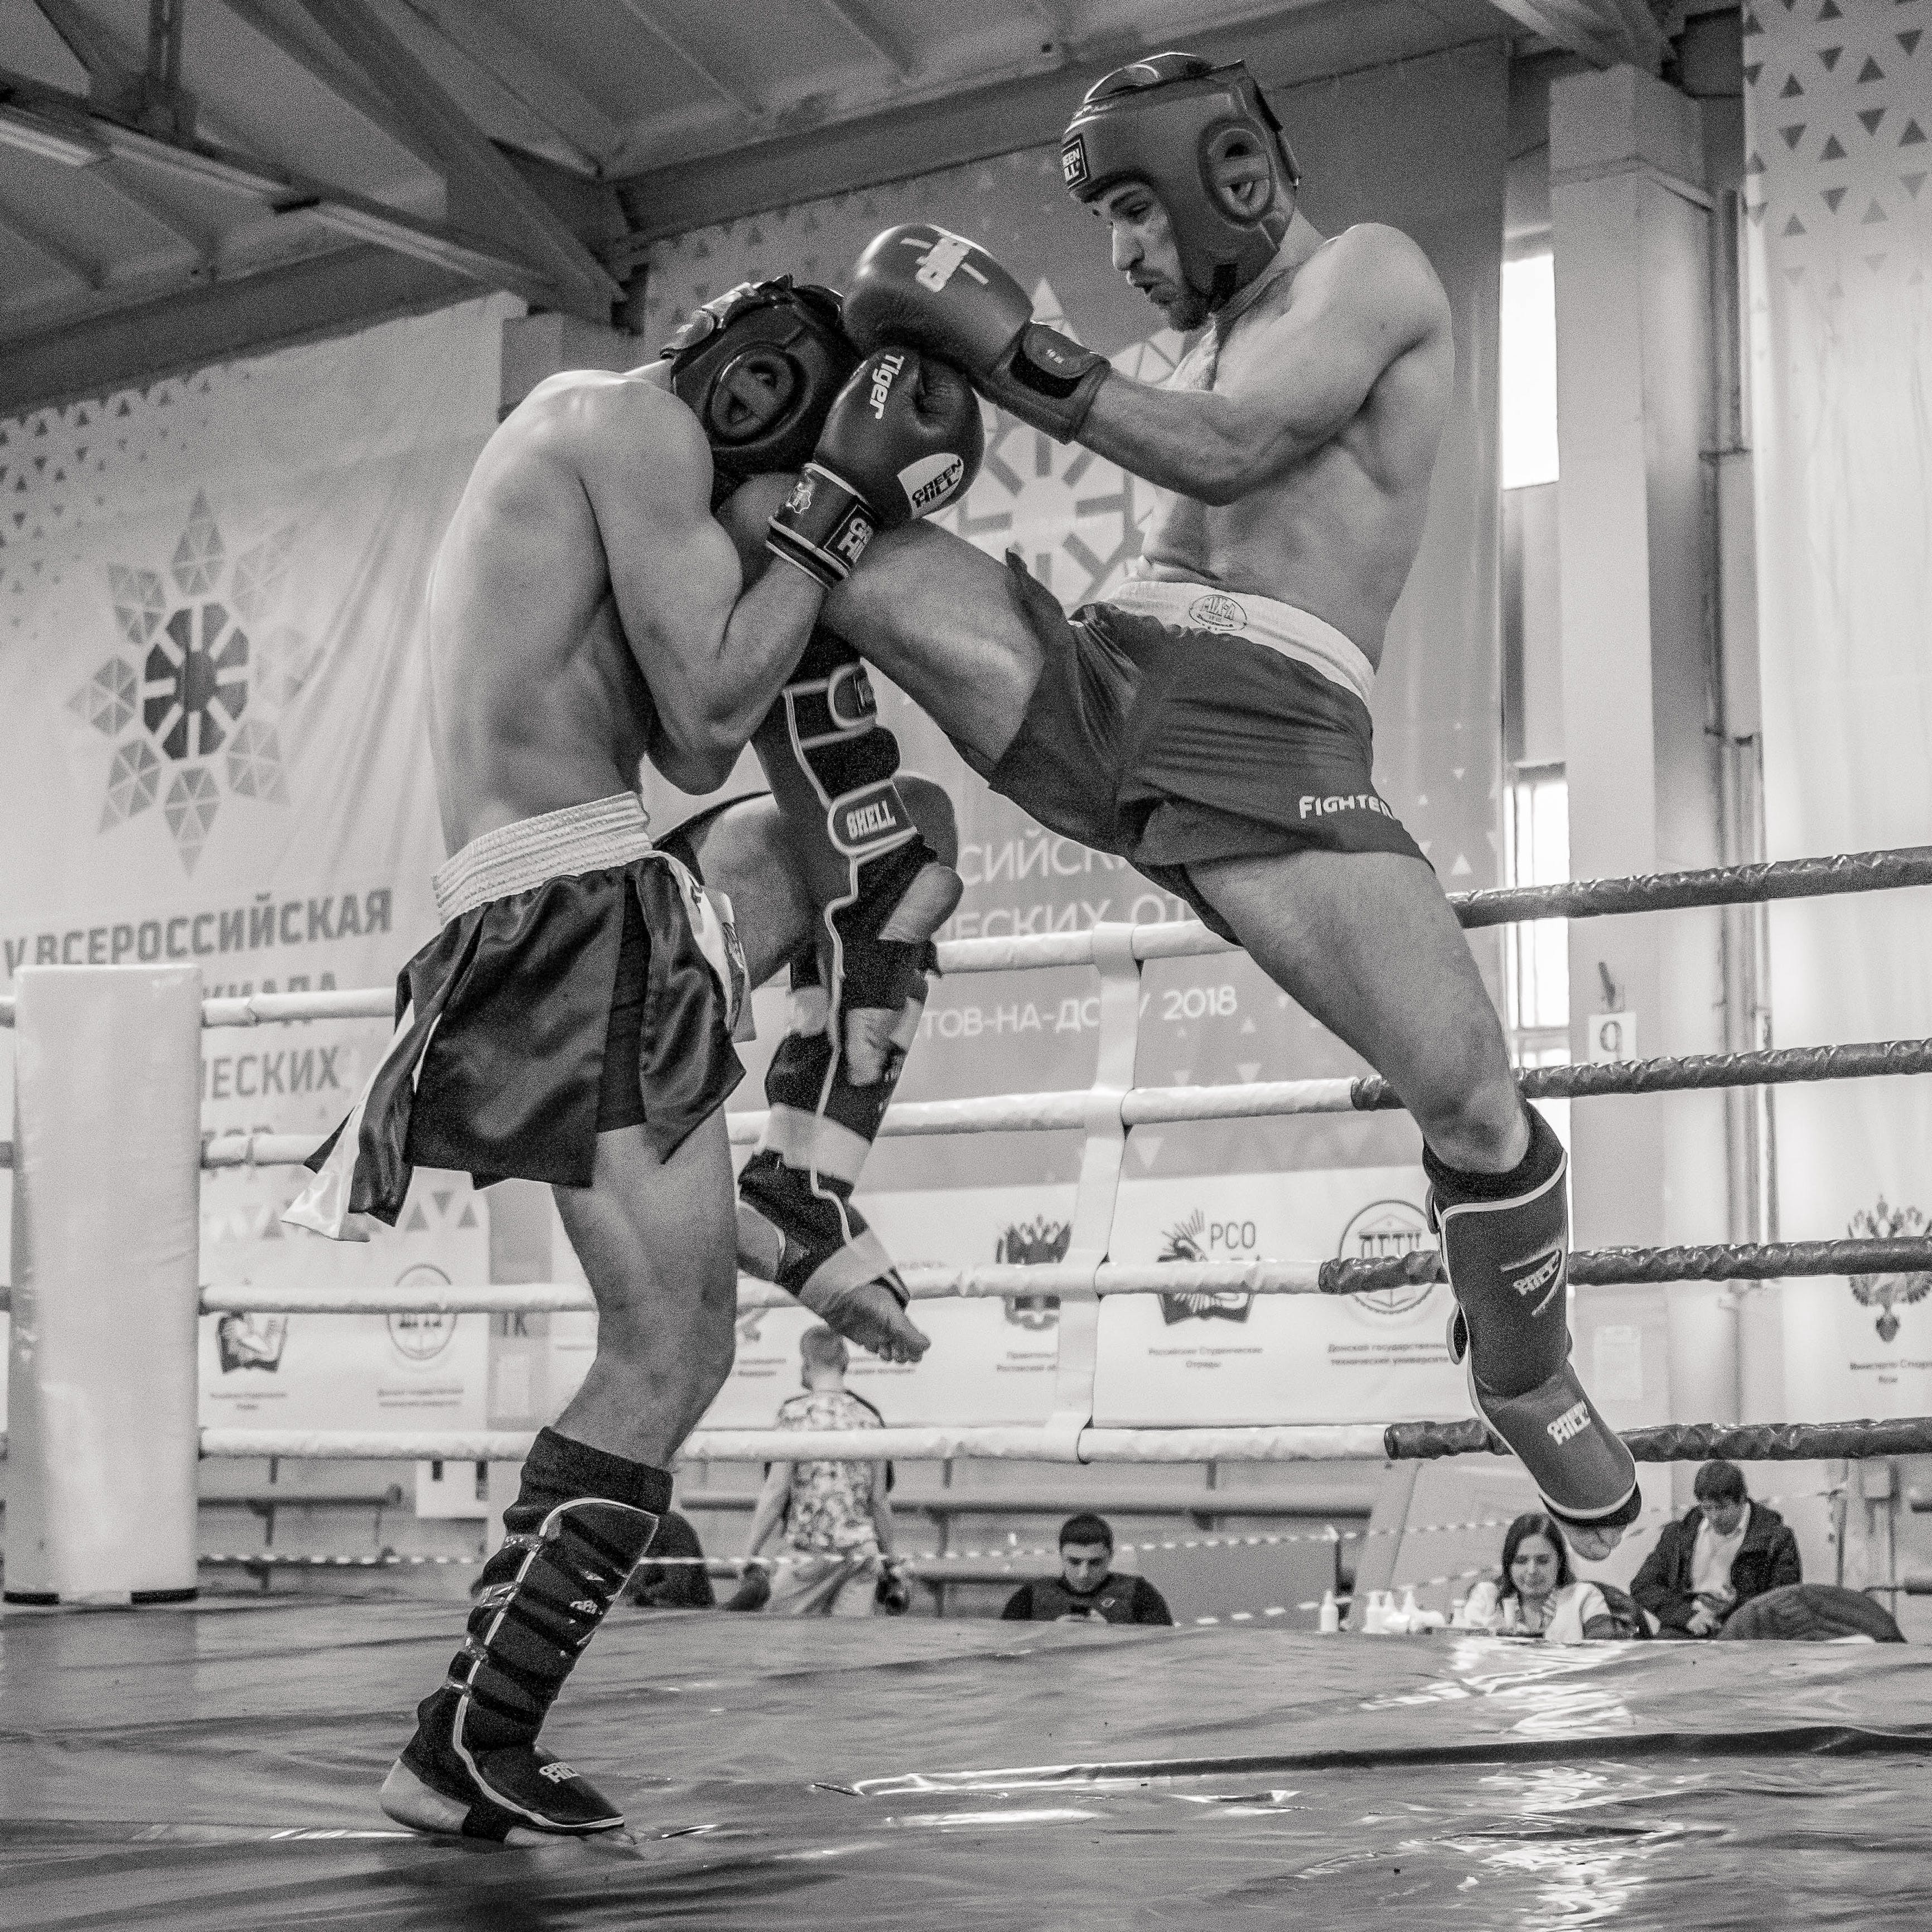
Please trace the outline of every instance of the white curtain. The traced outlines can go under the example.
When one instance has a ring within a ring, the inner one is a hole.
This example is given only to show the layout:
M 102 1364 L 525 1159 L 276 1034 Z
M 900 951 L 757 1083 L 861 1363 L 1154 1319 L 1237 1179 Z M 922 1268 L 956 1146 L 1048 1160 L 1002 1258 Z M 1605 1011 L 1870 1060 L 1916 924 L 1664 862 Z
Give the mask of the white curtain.
M 1778 858 L 1932 842 L 1932 46 L 1922 44 L 1922 9 L 1886 0 L 1836 0 L 1821 8 L 1763 4 L 1745 11 L 1750 332 L 1768 839 Z M 1900 1079 L 1783 1088 L 1776 1099 L 1780 1231 L 1790 1238 L 1918 1229 L 1932 1212 L 1932 1084 Z M 1776 1039 L 1782 1046 L 1932 1034 L 1932 894 L 1913 890 L 1773 908 L 1772 992 Z M 1932 1405 L 1932 1276 L 1794 1283 L 1786 1289 L 1786 1397 L 1792 1414 L 1928 1413 Z

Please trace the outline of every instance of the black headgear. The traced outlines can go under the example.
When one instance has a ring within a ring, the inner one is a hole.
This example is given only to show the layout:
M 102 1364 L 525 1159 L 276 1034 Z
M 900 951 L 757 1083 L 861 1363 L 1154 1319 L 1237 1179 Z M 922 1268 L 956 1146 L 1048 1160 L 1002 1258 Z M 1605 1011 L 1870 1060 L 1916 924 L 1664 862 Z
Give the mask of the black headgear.
M 1063 171 L 1067 190 L 1084 203 L 1124 179 L 1144 182 L 1165 207 L 1185 280 L 1214 310 L 1266 268 L 1288 229 L 1301 177 L 1278 119 L 1241 62 L 1216 68 L 1202 56 L 1169 51 L 1114 70 L 1090 89 L 1062 139 Z
M 710 443 L 714 464 L 712 509 L 753 474 L 800 470 L 812 455 L 832 402 L 861 359 L 840 328 L 841 298 L 835 290 L 814 285 L 794 286 L 789 275 L 743 286 L 699 310 L 662 353 L 671 358 L 672 392 L 696 414 Z

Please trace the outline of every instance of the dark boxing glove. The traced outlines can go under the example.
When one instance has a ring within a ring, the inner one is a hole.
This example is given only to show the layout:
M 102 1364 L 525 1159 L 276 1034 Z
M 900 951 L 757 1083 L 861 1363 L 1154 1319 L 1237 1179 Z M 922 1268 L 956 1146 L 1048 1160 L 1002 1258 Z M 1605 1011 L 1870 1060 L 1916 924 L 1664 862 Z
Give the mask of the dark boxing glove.
M 890 529 L 929 513 L 965 490 L 978 472 L 985 442 L 977 400 L 959 372 L 909 347 L 888 346 L 870 355 L 834 400 L 814 454 L 790 496 L 768 526 L 767 548 L 830 587 L 844 580 L 878 529 Z
M 926 223 L 890 228 L 873 239 L 857 263 L 841 319 L 846 333 L 863 350 L 886 341 L 910 343 L 961 367 L 990 400 L 1063 443 L 1078 436 L 1097 390 L 1111 372 L 1107 360 L 1032 319 L 1032 304 L 1024 290 L 988 251 L 968 239 Z

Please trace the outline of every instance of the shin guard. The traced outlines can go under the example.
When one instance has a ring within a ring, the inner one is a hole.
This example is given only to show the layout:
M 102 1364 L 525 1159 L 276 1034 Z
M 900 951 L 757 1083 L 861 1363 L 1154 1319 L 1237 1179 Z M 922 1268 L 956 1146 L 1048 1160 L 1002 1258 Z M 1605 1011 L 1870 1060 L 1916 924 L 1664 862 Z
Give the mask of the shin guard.
M 879 1081 L 860 1088 L 838 1077 L 829 1024 L 830 1002 L 808 962 L 794 967 L 790 1024 L 774 1055 L 765 1083 L 770 1112 L 760 1144 L 739 1176 L 740 1255 L 836 1328 L 840 1303 L 856 1288 L 881 1282 L 904 1304 L 907 1297 L 890 1256 L 850 1199 L 924 1010 L 923 978 L 903 1007 L 885 1073 Z
M 608 1454 L 545 1429 L 532 1448 L 518 1499 L 505 1513 L 506 1540 L 482 1570 L 463 1648 L 452 1662 L 447 1681 L 418 1707 L 418 1729 L 383 1786 L 381 1802 L 388 1814 L 414 1828 L 502 1840 L 515 1833 L 584 1835 L 619 1828 L 622 1816 L 593 1786 L 537 1744 L 538 1731 L 569 1672 L 648 1546 L 671 1492 L 665 1472 Z
M 920 887 L 916 933 L 889 939 L 881 936 L 916 884 L 944 865 L 914 824 L 894 782 L 899 754 L 893 735 L 880 725 L 865 667 L 843 640 L 820 629 L 753 742 L 820 916 L 814 952 L 794 966 L 791 1022 L 766 1076 L 769 1121 L 760 1147 L 740 1176 L 740 1246 L 746 1266 L 779 1282 L 836 1328 L 842 1302 L 875 1281 L 907 1299 L 890 1258 L 850 1199 L 922 1014 L 927 972 L 936 962 L 929 935 L 957 901 L 958 880 L 944 867 L 944 890 Z M 861 1088 L 848 1078 L 844 1016 L 859 1008 L 894 1015 L 882 1077 Z
M 1530 1107 L 1531 1148 L 1518 1167 L 1507 1175 L 1478 1175 L 1449 1168 L 1426 1149 L 1424 1162 L 1431 1184 L 1430 1204 L 1457 1307 L 1450 1319 L 1451 1358 L 1466 1360 L 1472 1397 L 1480 1414 L 1526 1466 L 1552 1515 L 1573 1528 L 1618 1529 L 1634 1520 L 1642 1506 L 1634 1460 L 1582 1388 L 1568 1360 L 1567 1156 L 1545 1120 Z
M 823 628 L 815 632 L 794 676 L 755 735 L 753 744 L 820 916 L 819 951 L 826 962 L 821 980 L 836 1021 L 854 1006 L 898 1011 L 932 960 L 929 933 L 889 940 L 880 936 L 922 872 L 940 862 L 914 824 L 894 781 L 900 760 L 896 739 L 878 722 L 876 706 L 863 664 L 844 641 Z M 842 1029 L 835 1023 L 830 1035 L 836 1054 L 842 1045 Z

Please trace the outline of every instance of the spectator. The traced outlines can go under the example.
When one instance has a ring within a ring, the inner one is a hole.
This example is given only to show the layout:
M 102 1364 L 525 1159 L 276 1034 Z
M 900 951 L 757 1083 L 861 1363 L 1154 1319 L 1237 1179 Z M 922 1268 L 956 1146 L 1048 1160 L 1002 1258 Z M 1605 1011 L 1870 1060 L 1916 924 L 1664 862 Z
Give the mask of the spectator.
M 1576 1580 L 1572 1571 L 1567 1544 L 1558 1526 L 1546 1513 L 1533 1511 L 1519 1515 L 1510 1525 L 1503 1540 L 1500 1577 L 1477 1582 L 1458 1615 L 1457 1624 L 1562 1642 L 1615 1638 L 1622 1634 L 1601 1591 L 1594 1582 Z
M 631 1576 L 626 1592 L 629 1600 L 638 1607 L 648 1609 L 709 1609 L 715 1606 L 716 1596 L 705 1565 L 702 1546 L 690 1522 L 676 1510 L 664 1514 L 639 1566 Z
M 1061 1576 L 1024 1583 L 1010 1598 L 1001 1613 L 1004 1620 L 1172 1625 L 1174 1620 L 1160 1593 L 1140 1576 L 1116 1575 L 1110 1568 L 1115 1541 L 1110 1525 L 1099 1515 L 1082 1513 L 1064 1522 L 1058 1538 Z
M 766 1606 L 772 1614 L 855 1617 L 877 1613 L 877 1586 L 891 1562 L 893 1540 L 890 1465 L 884 1461 L 801 1459 L 770 1465 L 750 1527 L 746 1562 L 768 1570 L 772 1588 Z M 778 1409 L 777 1427 L 800 1431 L 874 1430 L 884 1426 L 879 1411 L 844 1387 L 849 1356 L 844 1342 L 828 1326 L 808 1329 L 800 1341 L 805 1394 L 788 1399 Z M 775 1534 L 781 1538 L 776 1559 L 764 1559 L 760 1554 Z
M 1706 1637 L 1715 1634 L 1736 1608 L 1772 1589 L 1802 1582 L 1801 1561 L 1795 1537 L 1774 1509 L 1749 1500 L 1742 1472 L 1732 1462 L 1714 1460 L 1699 1468 L 1693 1488 L 1697 1503 L 1680 1522 L 1668 1524 L 1631 1583 L 1631 1594 L 1672 1636 Z

